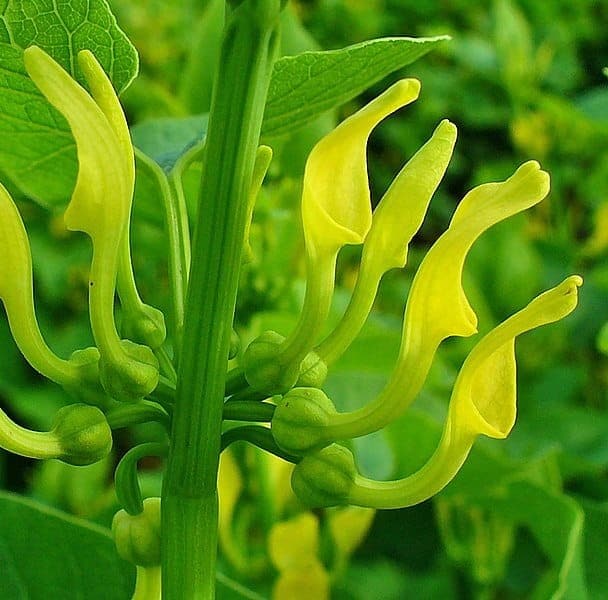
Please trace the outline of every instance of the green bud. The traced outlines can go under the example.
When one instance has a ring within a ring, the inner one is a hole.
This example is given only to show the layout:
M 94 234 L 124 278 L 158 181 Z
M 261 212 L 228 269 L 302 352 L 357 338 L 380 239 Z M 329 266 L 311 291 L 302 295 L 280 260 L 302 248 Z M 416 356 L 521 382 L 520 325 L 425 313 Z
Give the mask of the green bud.
M 336 413 L 334 405 L 324 392 L 316 388 L 302 388 L 298 387 L 291 390 L 281 399 L 276 408 L 271 423 L 271 430 L 276 443 L 284 450 L 292 454 L 300 455 L 309 451 L 320 448 L 327 443 L 323 429 Z
M 327 367 L 324 361 L 314 352 L 309 352 L 297 367 L 291 364 L 286 365 L 281 356 L 280 349 L 285 341 L 285 337 L 274 331 L 265 331 L 249 345 L 244 354 L 242 366 L 247 381 L 254 390 L 271 396 L 284 393 L 296 386 L 301 387 L 320 387 L 327 376 Z
M 124 559 L 138 566 L 149 567 L 160 565 L 161 537 L 160 533 L 161 527 L 161 498 L 153 497 L 143 500 L 143 512 L 137 515 L 131 515 L 124 510 L 118 511 L 113 518 L 112 527 L 113 538 L 119 555 Z
M 164 315 L 161 311 L 151 306 L 142 303 L 136 307 L 138 312 L 124 311 L 121 326 L 121 332 L 124 337 L 154 349 L 158 348 L 164 343 L 166 336 L 166 329 Z
M 83 404 L 74 404 L 60 408 L 55 417 L 52 432 L 57 438 L 63 453 L 59 458 L 66 463 L 79 466 L 89 465 L 99 461 L 109 454 L 112 447 L 112 432 L 102 411 L 96 407 Z
M 266 331 L 253 341 L 246 350 L 243 357 L 243 370 L 248 383 L 254 390 L 268 395 L 268 396 L 285 393 L 295 385 L 299 375 L 299 365 L 286 367 L 279 361 L 279 350 L 285 339 L 283 336 L 273 331 Z
M 302 503 L 308 506 L 318 508 L 348 504 L 349 495 L 357 473 L 352 453 L 342 445 L 333 444 L 328 447 L 304 457 L 295 467 L 292 475 L 291 484 L 293 490 Z
M 300 366 L 300 373 L 296 385 L 298 387 L 303 387 L 320 388 L 327 376 L 328 371 L 326 362 L 315 352 L 311 351 L 305 357 Z
M 137 401 L 151 393 L 156 388 L 159 378 L 158 361 L 149 347 L 136 344 L 128 340 L 121 340 L 120 344 L 127 359 L 121 357 L 118 361 L 111 362 L 102 355 L 99 366 L 101 382 L 108 395 L 119 401 L 132 402 Z

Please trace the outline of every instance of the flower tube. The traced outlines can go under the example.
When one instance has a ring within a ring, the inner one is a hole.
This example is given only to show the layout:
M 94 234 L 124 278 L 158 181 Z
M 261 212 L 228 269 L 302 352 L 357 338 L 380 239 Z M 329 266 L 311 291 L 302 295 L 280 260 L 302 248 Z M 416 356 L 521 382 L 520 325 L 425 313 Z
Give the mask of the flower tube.
M 52 381 L 65 387 L 74 388 L 81 386 L 89 370 L 96 371 L 97 353 L 92 348 L 79 353 L 88 352 L 88 360 L 79 362 L 61 359 L 48 347 L 41 334 L 36 317 L 33 296 L 33 280 L 31 251 L 26 231 L 19 212 L 7 190 L 0 183 L 0 254 L 2 258 L 2 266 L 0 270 L 0 298 L 4 305 L 13 337 L 24 357 L 33 368 Z
M 380 482 L 363 477 L 357 473 L 351 453 L 341 446 L 334 445 L 306 457 L 295 467 L 293 483 L 294 490 L 304 502 L 314 502 L 326 506 L 336 503 L 342 503 L 381 509 L 400 508 L 417 504 L 436 494 L 452 480 L 466 459 L 476 438 L 481 434 L 496 439 L 506 439 L 514 424 L 516 415 L 516 379 L 515 338 L 524 332 L 561 319 L 574 310 L 578 299 L 577 291 L 583 280 L 575 275 L 537 297 L 524 308 L 491 331 L 475 346 L 465 361 L 455 383 L 442 436 L 435 453 L 421 469 L 408 477 L 394 481 Z
M 86 78 L 101 106 L 49 56 L 40 48 L 33 46 L 24 51 L 25 66 L 31 78 L 47 99 L 68 121 L 77 145 L 79 164 L 78 176 L 71 200 L 65 213 L 67 229 L 85 232 L 92 239 L 93 251 L 89 285 L 89 303 L 91 324 L 95 341 L 100 351 L 100 374 L 105 390 L 114 398 L 124 400 L 136 400 L 150 393 L 158 384 L 158 363 L 150 348 L 119 338 L 116 329 L 113 310 L 116 282 L 122 244 L 127 232 L 132 198 L 133 176 L 132 158 L 127 157 L 125 132 L 119 122 L 118 108 L 111 99 L 114 94 L 106 75 L 90 53 L 83 52 L 79 61 Z
M 131 259 L 130 242 L 130 207 L 129 215 L 120 247 L 117 277 L 117 288 L 123 312 L 123 329 L 127 328 L 131 337 L 136 341 L 143 343 L 152 348 L 158 348 L 165 341 L 166 333 L 163 313 L 157 309 L 146 304 L 141 300 L 135 281 Z M 134 152 L 125 116 L 113 86 L 93 54 L 88 49 L 78 53 L 78 63 L 86 77 L 93 98 L 103 113 L 116 136 L 127 176 L 125 182 L 130 198 L 133 197 L 135 178 L 135 165 Z

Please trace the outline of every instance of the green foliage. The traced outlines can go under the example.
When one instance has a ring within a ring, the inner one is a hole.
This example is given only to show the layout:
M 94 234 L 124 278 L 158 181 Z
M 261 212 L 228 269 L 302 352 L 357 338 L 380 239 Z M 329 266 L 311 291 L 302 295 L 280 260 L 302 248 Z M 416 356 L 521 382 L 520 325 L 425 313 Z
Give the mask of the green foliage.
M 3 516 L 0 526 L 0 537 L 2 544 L 0 567 L 0 578 L 2 582 L 2 594 L 8 598 L 64 598 L 67 590 L 73 598 L 109 599 L 124 600 L 133 588 L 134 568 L 117 556 L 109 530 L 59 512 L 13 494 L 1 493 L 0 498 L 0 510 Z
M 263 135 L 271 137 L 281 135 L 300 128 L 310 122 L 318 115 L 350 100 L 379 80 L 421 57 L 447 38 L 445 36 L 425 39 L 397 38 L 371 41 L 329 52 L 311 52 L 283 58 L 275 64 L 264 118 Z
M 459 1 L 439 7 L 436 2 L 294 0 L 284 19 L 283 54 L 274 71 L 262 130 L 277 152 L 256 207 L 250 233 L 253 259 L 242 269 L 235 325 L 244 347 L 267 329 L 288 333 L 296 321 L 303 293 L 300 237 L 297 210 L 304 156 L 340 113 L 349 114 L 370 96 L 400 76 L 414 76 L 422 81 L 421 101 L 374 132 L 369 150 L 369 169 L 374 203 L 402 165 L 445 116 L 458 125 L 460 139 L 445 182 L 432 200 L 429 214 L 410 251 L 410 267 L 384 277 L 374 313 L 359 338 L 333 368 L 323 389 L 341 411 L 352 410 L 372 399 L 384 386 L 397 354 L 404 301 L 420 258 L 445 226 L 463 192 L 479 182 L 500 179 L 518 162 L 537 157 L 553 179 L 548 205 L 487 232 L 472 251 L 466 265 L 465 286 L 483 333 L 524 304 L 535 293 L 573 271 L 585 276 L 580 308 L 566 322 L 518 341 L 519 417 L 511 438 L 502 445 L 492 442 L 476 446 L 462 471 L 437 499 L 416 509 L 382 513 L 350 565 L 334 578 L 335 598 L 407 597 L 436 598 L 600 598 L 608 596 L 605 562 L 608 521 L 608 378 L 605 357 L 608 335 L 599 331 L 608 318 L 608 98 L 606 88 L 606 8 L 590 0 L 539 2 L 533 0 Z M 123 96 L 135 144 L 170 176 L 185 155 L 184 194 L 193 223 L 202 163 L 195 151 L 205 135 L 224 1 L 169 3 L 162 0 L 110 1 L 117 18 L 140 52 L 142 75 L 129 86 L 137 70 L 137 56 L 103 0 L 65 3 L 25 2 L 6 0 L 0 6 L 0 172 L 13 184 L 33 247 L 38 318 L 51 346 L 62 356 L 91 343 L 85 315 L 89 250 L 80 238 L 69 237 L 54 217 L 30 202 L 55 211 L 68 203 L 76 176 L 75 146 L 65 120 L 46 102 L 23 71 L 22 49 L 33 42 L 48 50 L 69 70 L 77 50 L 91 47 Z M 162 428 L 146 423 L 118 432 L 111 460 L 81 470 L 54 462 L 36 466 L 3 455 L 0 470 L 2 486 L 103 524 L 103 530 L 5 493 L 0 499 L 0 577 L 5 596 L 45 598 L 69 589 L 92 598 L 127 598 L 133 587 L 133 569 L 118 559 L 107 530 L 118 507 L 109 480 L 110 465 L 136 443 L 165 441 Z M 407 476 L 425 463 L 437 444 L 450 390 L 471 342 L 458 340 L 443 347 L 413 410 L 385 431 L 350 443 L 361 473 L 380 480 Z M 226 552 L 219 577 L 219 598 L 266 597 L 276 575 L 266 560 L 262 539 L 282 515 L 297 513 L 302 507 L 269 491 L 267 465 L 236 443 L 234 450 L 244 480 L 234 524 L 235 538 L 245 549 L 238 563 Z M 138 159 L 133 237 L 135 271 L 144 298 L 168 311 L 167 237 L 164 229 L 162 177 L 140 155 Z M 56 411 L 72 399 L 56 387 L 42 381 L 20 360 L 3 320 L 0 324 L 0 401 L 19 423 L 41 430 L 49 429 Z M 346 248 L 340 256 L 332 323 L 343 313 L 356 275 L 357 250 Z M 160 495 L 160 462 L 153 459 L 139 465 L 144 496 Z M 322 538 L 321 559 L 332 565 L 331 541 Z M 37 532 L 25 546 L 24 530 Z
M 55 4 L 49 10 L 47 1 L 35 0 L 27 3 L 5 0 L 0 5 L 0 133 L 3 139 L 10 140 L 10 145 L 4 143 L 0 152 L 0 168 L 23 192 L 49 207 L 65 205 L 74 184 L 77 166 L 73 140 L 66 122 L 56 110 L 51 107 L 26 75 L 23 64 L 22 50 L 34 44 L 49 52 L 68 71 L 82 81 L 82 75 L 77 67 L 76 56 L 81 49 L 92 49 L 106 70 L 117 90 L 124 90 L 138 73 L 138 58 L 135 49 L 118 26 L 105 0 L 83 1 Z

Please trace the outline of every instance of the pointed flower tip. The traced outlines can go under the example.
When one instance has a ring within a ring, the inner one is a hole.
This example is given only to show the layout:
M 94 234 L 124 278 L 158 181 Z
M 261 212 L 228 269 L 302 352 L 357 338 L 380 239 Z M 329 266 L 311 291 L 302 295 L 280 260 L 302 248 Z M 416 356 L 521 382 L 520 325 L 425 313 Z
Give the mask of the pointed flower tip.
M 549 193 L 550 187 L 550 177 L 548 173 L 542 170 L 540 164 L 536 161 L 532 160 L 525 163 L 519 167 L 510 179 L 511 181 L 525 184 L 528 190 L 533 193 L 538 198 L 537 202 L 539 202 Z
M 567 278 L 557 286 L 540 295 L 529 304 L 530 311 L 534 305 L 542 314 L 544 323 L 554 322 L 563 318 L 568 315 L 576 308 L 578 301 L 578 289 L 583 283 L 583 279 L 578 275 L 572 275 Z
M 372 218 L 365 149 L 370 132 L 385 118 L 398 109 L 416 100 L 420 90 L 420 82 L 414 79 L 405 79 L 399 81 L 347 119 L 317 143 L 311 152 L 306 163 L 302 201 L 302 216 L 307 247 L 314 247 L 318 251 L 333 252 L 347 244 L 359 244 L 363 242 L 371 226 Z
M 455 386 L 453 396 L 454 416 L 457 420 L 455 427 L 463 428 L 476 435 L 484 435 L 497 439 L 503 439 L 508 436 L 515 422 L 516 410 L 516 367 L 514 349 L 514 344 L 516 337 L 526 332 L 561 319 L 571 313 L 577 305 L 578 289 L 584 282 L 580 276 L 572 275 L 556 286 L 539 295 L 526 306 L 487 334 L 477 345 L 466 359 Z
M 436 128 L 432 136 L 437 139 L 442 139 L 454 145 L 457 137 L 457 129 L 456 125 L 447 119 L 443 119 Z
M 406 79 L 401 79 L 387 89 L 383 96 L 390 97 L 394 97 L 396 103 L 403 103 L 402 105 L 413 101 L 418 98 L 421 88 L 421 84 L 419 80 L 412 78 L 408 78 Z

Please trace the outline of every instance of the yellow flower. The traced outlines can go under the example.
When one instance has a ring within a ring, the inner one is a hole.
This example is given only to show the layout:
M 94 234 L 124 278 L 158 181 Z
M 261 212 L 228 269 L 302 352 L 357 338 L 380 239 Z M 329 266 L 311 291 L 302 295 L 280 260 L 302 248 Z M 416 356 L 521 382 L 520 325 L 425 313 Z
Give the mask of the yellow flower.
M 304 304 L 298 323 L 287 339 L 261 356 L 259 350 L 254 357 L 245 353 L 244 364 L 245 377 L 252 388 L 270 394 L 283 393 L 297 383 L 302 363 L 313 347 L 329 312 L 334 288 L 335 268 L 338 252 L 346 244 L 362 244 L 373 222 L 367 171 L 366 151 L 367 141 L 374 127 L 384 118 L 399 108 L 413 102 L 418 96 L 420 85 L 417 80 L 407 79 L 398 82 L 346 120 L 316 144 L 309 156 L 305 168 L 301 208 L 306 250 L 307 276 Z M 311 357 L 311 363 L 319 362 L 319 357 Z
M 451 157 L 456 138 L 456 127 L 445 119 L 439 125 L 428 142 L 414 155 L 397 176 L 373 213 L 371 228 L 365 240 L 359 273 L 351 301 L 340 323 L 314 351 L 328 364 L 334 362 L 350 345 L 360 331 L 373 305 L 381 278 L 389 269 L 405 267 L 409 243 L 420 227 L 432 196 L 441 181 Z
M 63 386 L 73 387 L 81 383 L 81 372 L 74 362 L 61 359 L 48 347 L 41 334 L 36 317 L 33 296 L 33 280 L 31 251 L 26 231 L 19 212 L 7 190 L 0 183 L 0 253 L 2 257 L 2 266 L 0 270 L 0 296 L 7 314 L 12 335 L 23 355 L 32 367 L 49 379 Z
M 469 192 L 459 204 L 448 229 L 429 250 L 415 276 L 406 306 L 400 352 L 390 380 L 378 397 L 361 409 L 348 413 L 338 413 L 327 403 L 316 397 L 309 410 L 314 419 L 307 419 L 305 402 L 281 402 L 273 418 L 273 431 L 278 432 L 277 443 L 286 451 L 303 453 L 308 449 L 318 448 L 334 441 L 361 436 L 381 429 L 402 414 L 416 397 L 424 382 L 438 347 L 443 340 L 451 336 L 470 336 L 476 332 L 477 318 L 468 301 L 462 286 L 462 273 L 466 257 L 475 240 L 492 225 L 538 203 L 547 195 L 549 188 L 549 177 L 534 160 L 523 164 L 510 178 L 502 182 L 481 185 Z M 290 432 L 306 421 L 305 439 Z M 298 447 L 290 447 L 291 438 L 298 440 Z
M 466 359 L 455 383 L 441 440 L 434 454 L 420 470 L 403 479 L 385 482 L 368 479 L 357 473 L 351 453 L 345 448 L 336 444 L 305 456 L 295 467 L 292 482 L 297 495 L 307 504 L 325 506 L 344 504 L 386 509 L 406 507 L 422 502 L 439 492 L 456 474 L 466 459 L 476 438 L 480 435 L 501 439 L 506 438 L 515 423 L 516 407 L 516 385 L 515 338 L 522 333 L 564 317 L 574 310 L 578 300 L 577 289 L 583 282 L 579 276 L 571 276 L 557 286 L 540 295 L 524 308 L 491 331 L 477 344 Z
M 310 512 L 300 514 L 292 519 L 275 524 L 270 533 L 268 543 L 269 554 L 272 564 L 279 572 L 279 577 L 275 583 L 272 596 L 274 600 L 307 600 L 311 598 L 322 600 L 329 597 L 329 577 L 317 556 L 319 548 L 319 523 L 317 517 Z
M 134 181 L 134 159 L 127 126 L 118 100 L 110 81 L 90 51 L 79 52 L 78 62 L 91 90 L 92 96 L 82 87 L 57 63 L 40 48 L 34 46 L 24 50 L 24 61 L 28 74 L 47 99 L 68 121 L 77 146 L 79 169 L 75 188 L 65 215 L 66 226 L 70 229 L 84 232 L 92 239 L 93 249 L 89 286 L 90 319 L 94 338 L 100 352 L 100 376 L 105 389 L 114 399 L 137 400 L 154 390 L 158 382 L 158 363 L 150 348 L 119 338 L 114 321 L 114 298 L 118 273 L 128 291 L 125 295 L 127 312 L 141 313 L 145 321 L 162 321 L 158 314 L 134 297 L 134 286 L 128 286 L 133 274 L 125 272 L 130 264 L 128 253 L 128 229 Z M 153 336 L 155 345 L 165 337 Z

